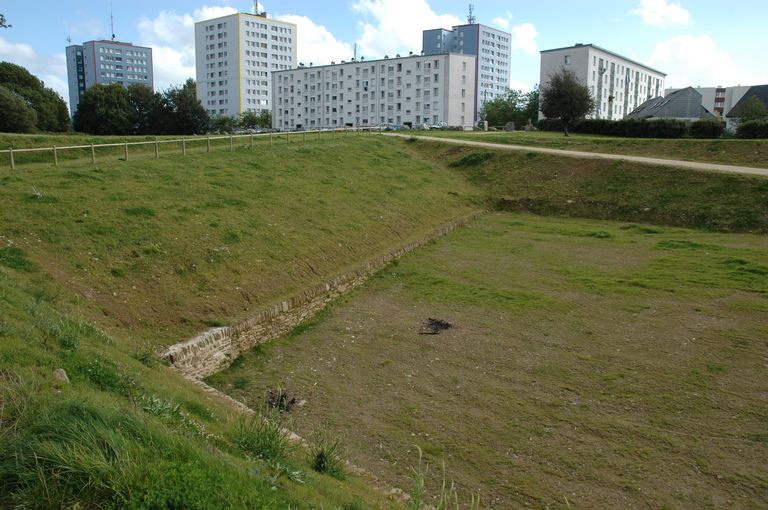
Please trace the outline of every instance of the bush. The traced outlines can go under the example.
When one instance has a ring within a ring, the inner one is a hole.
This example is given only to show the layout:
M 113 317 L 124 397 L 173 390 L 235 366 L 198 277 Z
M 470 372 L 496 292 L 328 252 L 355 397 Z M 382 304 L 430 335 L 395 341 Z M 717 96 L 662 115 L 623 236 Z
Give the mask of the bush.
M 690 124 L 689 132 L 692 137 L 701 139 L 710 138 L 717 138 L 721 137 L 725 129 L 725 123 L 719 119 L 701 119 Z
M 343 468 L 343 462 L 340 451 L 339 440 L 337 439 L 320 438 L 310 450 L 310 465 L 313 470 L 319 473 L 326 474 L 338 479 L 343 479 L 345 475 Z
M 750 121 L 739 124 L 736 134 L 737 138 L 749 139 L 768 138 L 768 121 L 757 121 Z
M 241 415 L 233 440 L 244 452 L 266 461 L 275 462 L 284 462 L 292 446 L 286 432 L 283 428 L 279 413 L 275 410 L 265 416 L 259 415 Z
M 536 124 L 538 129 L 542 131 L 563 131 L 563 125 L 560 119 L 546 119 L 540 119 Z

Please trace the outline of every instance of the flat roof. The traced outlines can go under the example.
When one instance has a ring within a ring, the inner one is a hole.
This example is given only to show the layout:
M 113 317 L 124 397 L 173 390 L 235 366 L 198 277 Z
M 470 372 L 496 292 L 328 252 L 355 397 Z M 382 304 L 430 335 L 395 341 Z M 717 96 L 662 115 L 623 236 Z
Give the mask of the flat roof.
M 195 22 L 195 25 L 214 21 L 234 16 L 245 15 L 257 18 L 275 23 L 293 26 L 294 27 L 298 26 L 294 23 L 283 21 L 278 20 L 267 17 L 266 13 L 262 13 L 265 15 L 250 13 L 241 13 L 238 12 L 224 15 Z
M 578 43 L 572 46 L 558 48 L 540 51 L 540 53 L 552 52 L 565 50 L 570 49 L 585 48 L 590 47 L 624 60 L 645 68 L 662 75 L 667 77 L 667 74 L 663 72 L 646 65 L 623 56 L 619 54 L 596 45 L 592 44 L 578 44 Z
M 277 70 L 271 71 L 272 74 L 300 70 L 318 69 L 326 67 L 337 67 L 342 65 L 359 64 L 365 64 L 381 62 L 387 62 L 413 58 L 425 58 L 427 59 L 445 55 L 450 56 L 461 56 L 476 59 L 474 55 L 452 52 L 443 53 L 429 54 L 426 55 L 416 54 L 397 57 L 385 58 L 366 60 L 358 60 L 341 62 L 333 64 L 329 64 L 298 67 L 290 69 Z

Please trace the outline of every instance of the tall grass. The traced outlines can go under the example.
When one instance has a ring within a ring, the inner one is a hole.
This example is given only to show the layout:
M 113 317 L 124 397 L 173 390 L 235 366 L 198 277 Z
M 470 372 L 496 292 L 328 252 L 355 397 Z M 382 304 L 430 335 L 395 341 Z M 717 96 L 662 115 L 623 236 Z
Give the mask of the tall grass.
M 267 410 L 264 415 L 255 414 L 251 415 L 243 414 L 239 418 L 233 438 L 234 442 L 245 452 L 254 457 L 273 463 L 285 462 L 293 446 L 290 441 L 287 433 L 283 426 L 282 419 L 278 411 L 274 410 Z

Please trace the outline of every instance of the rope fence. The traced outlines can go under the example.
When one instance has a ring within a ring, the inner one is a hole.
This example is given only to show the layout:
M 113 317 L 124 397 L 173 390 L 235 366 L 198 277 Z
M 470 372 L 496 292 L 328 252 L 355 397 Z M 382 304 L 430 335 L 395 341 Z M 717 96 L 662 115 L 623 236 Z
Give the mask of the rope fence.
M 354 134 L 360 135 L 366 132 L 369 136 L 374 132 L 382 133 L 383 129 L 376 127 L 369 128 L 348 128 L 321 130 L 275 132 L 255 134 L 247 134 L 169 139 L 157 139 L 149 141 L 128 141 L 117 143 L 73 145 L 67 146 L 60 146 L 54 145 L 45 147 L 25 148 L 14 149 L 12 146 L 7 149 L 0 150 L 0 154 L 7 154 L 11 170 L 15 170 L 18 164 L 17 157 L 24 154 L 49 153 L 54 166 L 59 166 L 59 158 L 69 152 L 81 151 L 82 158 L 89 157 L 91 164 L 95 165 L 97 161 L 97 149 L 109 148 L 121 155 L 123 160 L 128 161 L 130 153 L 129 147 L 142 148 L 144 153 L 151 151 L 155 159 L 160 157 L 160 145 L 177 144 L 183 157 L 187 155 L 189 145 L 205 143 L 206 153 L 210 153 L 216 142 L 223 140 L 228 142 L 228 149 L 233 152 L 235 145 L 235 139 L 249 139 L 248 148 L 253 148 L 255 139 L 264 140 L 268 139 L 271 147 L 275 142 L 283 140 L 287 143 L 294 143 L 299 136 L 302 143 L 316 135 L 318 140 L 326 133 L 330 133 L 331 138 L 335 139 L 337 135 L 342 136 L 348 136 Z

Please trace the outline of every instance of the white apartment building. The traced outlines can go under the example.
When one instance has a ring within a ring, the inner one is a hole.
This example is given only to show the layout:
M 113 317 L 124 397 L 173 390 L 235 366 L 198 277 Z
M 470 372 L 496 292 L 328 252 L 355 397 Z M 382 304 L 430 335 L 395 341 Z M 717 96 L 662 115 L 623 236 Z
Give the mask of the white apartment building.
M 480 120 L 480 113 L 485 103 L 505 94 L 509 88 L 510 76 L 510 47 L 511 35 L 506 32 L 471 21 L 467 25 L 452 26 L 452 30 L 439 29 L 425 30 L 422 36 L 422 48 L 424 54 L 429 55 L 443 53 L 455 53 L 472 55 L 477 57 L 476 65 L 474 121 Z
M 265 13 L 258 14 L 238 13 L 195 23 L 195 41 L 197 96 L 203 106 L 210 115 L 240 116 L 243 112 L 255 112 L 272 111 L 272 90 L 271 72 L 294 68 L 297 61 L 297 29 L 295 24 L 268 19 Z
M 449 125 L 471 129 L 474 117 L 476 58 L 472 55 L 446 54 L 410 56 L 370 61 L 355 61 L 329 65 L 277 71 L 273 73 L 273 87 L 275 98 L 272 111 L 273 127 L 285 130 L 375 126 L 385 124 L 417 126 L 426 123 L 444 122 Z
M 621 119 L 648 99 L 662 96 L 666 74 L 647 66 L 592 44 L 577 44 L 573 46 L 541 51 L 540 85 L 542 89 L 548 84 L 550 76 L 556 73 L 563 67 L 573 72 L 579 81 L 588 87 L 596 103 L 595 112 L 588 117 L 613 120 Z

